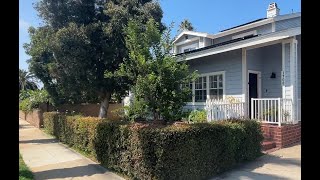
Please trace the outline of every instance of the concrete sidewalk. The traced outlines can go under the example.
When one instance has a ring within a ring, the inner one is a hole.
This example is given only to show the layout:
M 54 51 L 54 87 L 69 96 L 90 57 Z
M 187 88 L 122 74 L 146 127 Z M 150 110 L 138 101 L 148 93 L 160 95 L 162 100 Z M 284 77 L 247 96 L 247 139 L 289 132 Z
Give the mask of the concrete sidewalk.
M 291 147 L 278 150 L 271 153 L 263 156 L 252 162 L 243 165 L 239 165 L 239 167 L 224 173 L 219 176 L 210 180 L 218 180 L 222 179 L 231 180 L 257 180 L 255 179 L 264 180 L 276 179 L 279 180 L 301 180 L 301 144 Z
M 36 180 L 53 179 L 65 179 L 100 180 L 104 179 L 113 180 L 123 180 L 125 179 L 109 171 L 96 163 L 81 155 L 75 152 L 69 148 L 63 145 L 53 138 L 48 136 L 40 130 L 34 127 L 27 122 L 23 120 L 19 119 L 19 146 L 20 152 L 25 162 L 34 174 Z

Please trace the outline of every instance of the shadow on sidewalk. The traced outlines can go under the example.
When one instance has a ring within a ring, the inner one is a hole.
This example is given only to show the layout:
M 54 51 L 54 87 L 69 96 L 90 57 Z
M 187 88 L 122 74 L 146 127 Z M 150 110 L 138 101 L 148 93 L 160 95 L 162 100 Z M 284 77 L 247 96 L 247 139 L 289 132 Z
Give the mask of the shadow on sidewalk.
M 278 156 L 270 154 L 266 154 L 251 162 L 243 163 L 237 165 L 233 168 L 209 180 L 234 179 L 263 179 L 261 180 L 273 179 L 286 180 L 289 178 L 281 177 L 281 174 L 277 175 L 275 175 L 260 173 L 254 172 L 256 169 L 261 168 L 267 164 L 272 165 L 276 165 L 284 167 L 292 168 L 292 166 L 300 166 L 301 168 L 301 160 L 293 158 L 282 158 Z M 269 171 L 273 171 L 273 169 L 269 169 Z
M 80 166 L 68 168 L 55 169 L 38 172 L 35 172 L 34 174 L 37 180 L 38 179 L 52 179 L 61 178 L 76 177 L 80 177 L 89 176 L 97 174 L 103 174 L 110 171 L 108 171 L 103 169 L 98 165 L 94 164 L 90 164 L 85 166 Z
M 58 143 L 59 141 L 55 139 L 35 139 L 31 140 L 22 140 L 18 142 L 22 144 L 25 143 L 25 144 L 29 143 L 35 143 L 39 144 L 41 143 L 45 144 L 52 143 Z
M 243 179 L 250 180 L 255 180 L 253 179 L 262 180 L 271 180 L 275 179 L 278 180 L 288 180 L 288 178 L 284 178 L 276 175 L 264 174 L 260 173 L 252 172 L 241 171 L 236 174 L 233 174 L 232 176 L 228 174 L 223 174 L 217 177 L 216 177 L 209 180 L 245 180 Z

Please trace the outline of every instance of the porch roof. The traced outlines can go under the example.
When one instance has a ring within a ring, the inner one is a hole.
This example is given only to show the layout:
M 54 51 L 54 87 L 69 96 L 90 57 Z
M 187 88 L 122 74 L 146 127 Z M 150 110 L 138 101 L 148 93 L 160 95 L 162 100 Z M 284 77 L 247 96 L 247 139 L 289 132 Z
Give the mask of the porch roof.
M 297 35 L 301 34 L 301 27 L 297 27 L 295 28 L 288 29 L 281 31 L 275 32 L 263 35 L 258 36 L 254 36 L 232 40 L 233 41 L 218 44 L 202 48 L 185 53 L 177 54 L 178 60 L 179 61 L 196 59 L 198 58 L 230 51 L 243 48 L 248 48 L 258 46 L 268 45 L 269 43 L 274 42 Z

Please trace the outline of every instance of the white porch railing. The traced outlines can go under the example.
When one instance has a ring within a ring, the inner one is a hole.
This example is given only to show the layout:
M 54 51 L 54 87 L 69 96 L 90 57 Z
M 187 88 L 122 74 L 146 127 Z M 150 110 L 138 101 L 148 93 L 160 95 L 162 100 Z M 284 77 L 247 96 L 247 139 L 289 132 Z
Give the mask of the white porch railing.
M 273 123 L 277 124 L 281 127 L 281 123 L 288 123 L 293 122 L 293 110 L 292 101 L 291 99 L 273 98 L 252 98 L 251 101 L 251 119 L 255 119 L 260 120 L 265 123 Z
M 206 102 L 205 110 L 207 111 L 207 119 L 209 122 L 215 120 L 223 120 L 231 118 L 241 118 L 245 116 L 244 109 L 245 103 L 243 102 L 232 102 L 225 100 L 219 100 L 208 99 Z

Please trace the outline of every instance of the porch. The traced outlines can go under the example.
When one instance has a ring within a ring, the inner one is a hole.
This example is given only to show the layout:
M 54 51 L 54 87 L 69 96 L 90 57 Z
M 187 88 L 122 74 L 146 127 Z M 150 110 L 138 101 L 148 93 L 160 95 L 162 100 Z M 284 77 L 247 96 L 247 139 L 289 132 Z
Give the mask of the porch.
M 236 118 L 248 118 L 260 121 L 268 124 L 280 126 L 283 124 L 295 124 L 302 119 L 300 115 L 301 100 L 300 91 L 301 87 L 300 74 L 300 65 L 301 63 L 299 41 L 300 43 L 300 36 L 278 40 L 247 47 L 237 50 L 230 51 L 205 57 L 195 60 L 190 60 L 189 63 L 193 69 L 198 70 L 200 77 L 190 85 L 193 91 L 193 96 L 192 101 L 187 104 L 187 109 L 206 109 L 208 121 Z
M 218 120 L 222 120 L 236 118 L 244 118 L 248 117 L 251 119 L 260 121 L 263 123 L 271 124 L 275 124 L 279 126 L 282 124 L 294 124 L 295 122 L 293 115 L 293 105 L 291 99 L 275 98 L 251 98 L 251 102 L 250 113 L 251 114 L 247 115 L 245 109 L 246 103 L 238 101 L 233 101 L 216 100 L 208 99 L 206 102 L 206 107 L 204 108 L 207 112 L 207 119 L 209 122 Z

